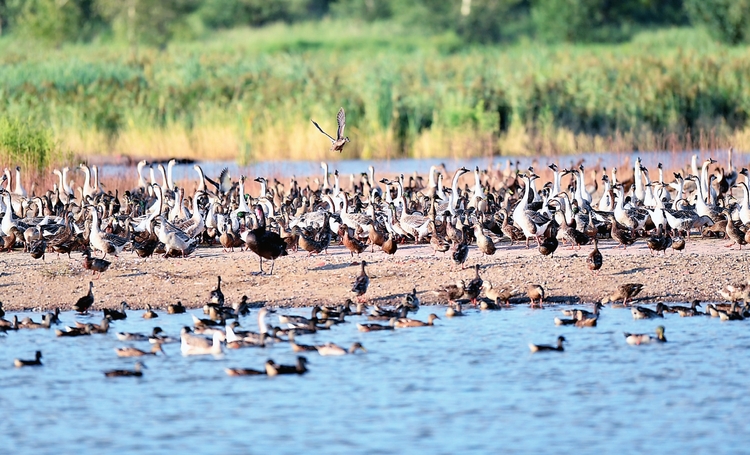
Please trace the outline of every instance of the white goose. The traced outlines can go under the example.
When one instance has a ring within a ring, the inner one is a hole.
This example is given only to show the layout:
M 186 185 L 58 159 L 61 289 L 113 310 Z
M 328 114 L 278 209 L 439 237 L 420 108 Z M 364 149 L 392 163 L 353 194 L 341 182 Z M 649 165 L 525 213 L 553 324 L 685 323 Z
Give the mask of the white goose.
M 111 254 L 117 257 L 122 251 L 129 241 L 129 239 L 112 234 L 100 231 L 99 222 L 99 215 L 98 210 L 95 206 L 91 206 L 92 219 L 91 230 L 89 240 L 92 249 L 104 252 L 104 258 L 107 254 Z
M 551 219 L 533 210 L 527 209 L 529 197 L 533 180 L 540 178 L 535 174 L 527 174 L 522 177 L 526 182 L 523 198 L 518 203 L 513 213 L 513 220 L 515 225 L 522 230 L 526 239 L 526 245 L 528 249 L 528 242 L 531 237 L 535 238 L 539 244 L 541 236 L 546 230 L 551 221 Z
M 226 338 L 223 332 L 218 331 L 214 332 L 212 341 L 203 337 L 192 335 L 189 328 L 186 327 L 182 329 L 181 336 L 181 352 L 183 356 L 200 355 L 220 355 L 222 352 L 222 343 Z

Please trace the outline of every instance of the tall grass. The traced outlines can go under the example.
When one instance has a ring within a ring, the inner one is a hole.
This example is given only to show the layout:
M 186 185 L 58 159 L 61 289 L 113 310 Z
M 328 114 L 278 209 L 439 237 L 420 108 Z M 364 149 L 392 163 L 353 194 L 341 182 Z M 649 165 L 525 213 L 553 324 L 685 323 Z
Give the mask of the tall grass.
M 6 165 L 19 165 L 30 171 L 42 171 L 57 157 L 57 147 L 54 141 L 51 131 L 45 128 L 24 120 L 0 116 L 0 163 Z
M 329 157 L 329 141 L 310 124 L 311 117 L 333 134 L 337 109 L 342 105 L 347 111 L 347 135 L 353 139 L 344 152 L 345 157 L 460 156 L 717 147 L 733 142 L 739 148 L 750 149 L 750 130 L 746 127 L 750 112 L 750 55 L 745 48 L 722 47 L 698 30 L 682 29 L 653 32 L 636 37 L 630 44 L 602 46 L 544 45 L 524 43 L 507 47 L 465 47 L 453 36 L 421 36 L 388 24 L 361 25 L 327 21 L 290 27 L 280 25 L 257 30 L 232 30 L 199 42 L 172 45 L 165 51 L 143 48 L 135 58 L 125 48 L 114 45 L 75 45 L 31 53 L 27 45 L 0 39 L 0 106 L 9 115 L 32 120 L 51 129 L 63 148 L 81 154 L 118 154 L 155 157 L 178 156 L 248 160 L 283 159 L 314 159 Z

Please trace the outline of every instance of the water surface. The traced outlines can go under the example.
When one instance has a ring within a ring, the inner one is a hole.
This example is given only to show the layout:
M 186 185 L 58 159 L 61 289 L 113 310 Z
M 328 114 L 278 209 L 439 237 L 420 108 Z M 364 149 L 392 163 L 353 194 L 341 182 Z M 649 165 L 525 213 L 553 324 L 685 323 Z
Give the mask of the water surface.
M 227 377 L 224 367 L 261 367 L 268 357 L 280 363 L 293 363 L 296 356 L 287 345 L 226 351 L 222 357 L 182 357 L 177 344 L 164 345 L 168 357 L 147 358 L 144 378 L 104 378 L 103 370 L 133 367 L 134 359 L 117 359 L 113 348 L 130 344 L 148 350 L 148 343 L 122 343 L 115 338 L 116 331 L 149 332 L 156 324 L 175 337 L 190 315 L 164 315 L 150 322 L 139 318 L 140 312 L 131 312 L 128 320 L 114 322 L 110 334 L 58 339 L 51 330 L 23 330 L 0 337 L 0 404 L 4 417 L 0 432 L 4 453 L 176 453 L 416 453 L 654 453 L 747 453 L 747 424 L 750 333 L 745 322 L 723 322 L 708 318 L 680 318 L 672 314 L 662 321 L 634 321 L 627 310 L 605 308 L 598 328 L 555 327 L 552 321 L 558 309 L 533 310 L 522 306 L 494 312 L 468 311 L 469 317 L 437 320 L 435 327 L 397 330 L 389 333 L 359 333 L 353 322 L 297 340 L 308 345 L 333 341 L 345 346 L 359 340 L 369 351 L 364 354 L 334 358 L 308 353 L 310 373 L 301 377 Z M 659 323 L 665 324 L 668 344 L 628 346 L 621 332 L 652 332 Z M 527 343 L 552 343 L 560 333 L 570 340 L 565 352 L 530 354 Z M 35 350 L 42 350 L 44 367 L 15 369 L 13 358 L 32 358 Z M 442 316 L 445 308 L 422 308 L 416 316 L 424 320 L 432 310 Z M 100 319 L 62 313 L 63 322 Z M 242 319 L 244 327 L 255 328 L 254 314 Z M 307 309 L 296 309 L 293 313 L 309 315 Z

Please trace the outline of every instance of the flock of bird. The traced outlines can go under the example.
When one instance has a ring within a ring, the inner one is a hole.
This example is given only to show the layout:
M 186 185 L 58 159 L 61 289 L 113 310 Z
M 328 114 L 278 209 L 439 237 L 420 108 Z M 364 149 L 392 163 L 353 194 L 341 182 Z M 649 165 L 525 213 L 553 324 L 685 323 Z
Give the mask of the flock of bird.
M 259 194 L 247 194 L 245 176 L 233 181 L 226 168 L 213 180 L 196 164 L 196 180 L 178 186 L 173 177 L 174 159 L 166 165 L 138 162 L 136 186 L 123 192 L 106 190 L 95 166 L 79 165 L 85 180 L 76 186 L 68 168 L 53 171 L 59 181 L 48 191 L 27 193 L 22 183 L 21 169 L 6 169 L 0 181 L 0 247 L 8 251 L 19 248 L 38 260 L 50 252 L 66 254 L 81 251 L 84 267 L 97 275 L 106 272 L 111 262 L 105 258 L 131 251 L 143 258 L 159 253 L 165 258 L 190 256 L 197 248 L 220 243 L 224 250 L 248 249 L 260 258 L 259 273 L 263 274 L 263 259 L 270 260 L 273 274 L 275 260 L 301 248 L 310 255 L 324 253 L 337 240 L 354 256 L 377 247 L 391 256 L 406 242 L 429 244 L 435 253 L 449 253 L 454 264 L 463 269 L 471 244 L 485 255 L 494 255 L 500 248 L 500 241 L 534 243 L 541 255 L 552 256 L 561 243 L 575 249 L 593 242 L 593 249 L 586 259 L 589 269 L 597 273 L 605 261 L 597 243 L 609 238 L 624 249 L 643 238 L 651 252 L 682 251 L 693 235 L 723 237 L 741 249 L 750 239 L 750 197 L 747 169 L 735 170 L 729 148 L 727 167 L 717 166 L 712 158 L 699 165 L 695 156 L 690 165 L 667 182 L 661 164 L 654 180 L 638 158 L 628 179 L 620 179 L 615 168 L 587 182 L 583 164 L 568 170 L 550 164 L 552 179 L 541 186 L 534 168 L 522 169 L 508 161 L 504 169 L 473 169 L 473 185 L 460 185 L 460 178 L 471 170 L 461 167 L 450 176 L 450 187 L 443 184 L 449 175 L 445 167 L 432 166 L 428 174 L 377 180 L 372 165 L 362 174 L 349 176 L 348 183 L 322 163 L 323 178 L 302 182 L 292 177 L 287 184 L 257 176 Z M 260 331 L 239 336 L 225 321 L 242 315 L 242 304 L 230 309 L 213 300 L 206 310 L 212 318 L 196 321 L 194 329 L 184 329 L 181 338 L 183 354 L 217 354 L 223 342 L 258 345 L 288 334 L 291 344 L 295 335 L 343 322 L 346 315 L 355 313 L 349 307 L 315 308 L 312 317 L 288 323 L 291 329 L 270 330 L 259 320 Z M 458 298 L 488 310 L 507 306 L 513 292 L 482 281 L 477 264 L 474 278 L 437 290 L 450 301 L 449 317 L 464 315 Z M 434 324 L 435 314 L 426 322 L 407 318 L 407 313 L 419 308 L 416 289 L 395 310 L 376 307 L 370 317 L 385 319 L 389 324 L 359 324 L 362 332 Z M 746 318 L 749 308 L 735 305 L 739 300 L 750 301 L 750 284 L 723 289 L 733 303 L 730 307 L 711 306 L 711 312 L 726 319 Z M 106 316 L 101 324 L 82 324 L 57 333 L 61 337 L 107 332 L 112 317 Z M 580 309 L 572 319 L 555 319 L 562 325 L 594 326 L 599 317 L 599 305 L 590 313 Z M 351 289 L 362 306 L 370 283 L 366 261 L 361 261 L 361 269 Z M 643 285 L 632 283 L 619 286 L 608 301 L 622 300 L 623 307 L 639 293 Z M 259 374 L 303 373 L 306 369 L 304 357 L 294 367 L 268 362 Z M 691 311 L 660 304 L 656 311 L 638 306 L 632 308 L 634 317 L 660 317 L 671 308 L 685 316 Z M 41 323 L 0 321 L 0 331 L 51 325 L 57 316 L 49 313 Z M 337 138 L 327 135 L 336 151 L 350 140 L 343 135 L 345 120 L 343 109 L 339 112 Z M 540 285 L 531 284 L 526 291 L 532 306 L 542 306 L 546 293 Z M 663 327 L 656 336 L 628 334 L 627 341 L 636 344 L 665 340 Z M 87 312 L 93 302 L 92 283 L 88 294 L 74 306 L 78 312 Z M 557 346 L 532 345 L 532 351 L 563 350 L 564 337 L 559 337 Z M 350 352 L 340 348 L 296 345 L 303 350 Z M 195 329 L 212 334 L 212 340 L 195 336 Z M 21 365 L 40 363 L 41 353 L 35 361 L 19 361 Z M 699 314 L 693 305 L 690 315 Z M 140 367 L 130 373 L 141 375 Z M 143 355 L 160 353 L 160 348 Z

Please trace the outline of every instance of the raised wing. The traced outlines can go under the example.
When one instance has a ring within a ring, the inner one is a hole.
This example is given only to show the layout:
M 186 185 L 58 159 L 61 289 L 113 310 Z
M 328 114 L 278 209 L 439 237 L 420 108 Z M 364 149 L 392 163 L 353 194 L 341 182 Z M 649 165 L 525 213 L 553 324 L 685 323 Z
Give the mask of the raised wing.
M 337 115 L 337 122 L 338 126 L 337 133 L 337 139 L 340 140 L 344 138 L 344 131 L 346 122 L 344 109 L 341 107 Z
M 335 142 L 335 139 L 329 135 L 329 134 L 322 130 L 318 123 L 311 119 L 311 122 L 315 125 L 318 130 L 326 136 L 333 142 Z

